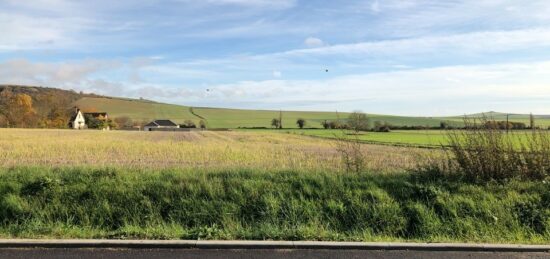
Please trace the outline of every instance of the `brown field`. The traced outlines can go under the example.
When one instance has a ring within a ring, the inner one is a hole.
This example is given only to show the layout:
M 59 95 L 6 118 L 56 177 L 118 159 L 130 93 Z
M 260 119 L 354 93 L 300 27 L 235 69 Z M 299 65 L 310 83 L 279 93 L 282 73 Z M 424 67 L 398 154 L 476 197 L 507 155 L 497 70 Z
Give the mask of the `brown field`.
M 343 170 L 339 155 L 335 150 L 335 141 L 304 136 L 261 132 L 161 132 L 99 131 L 49 130 L 44 129 L 0 129 L 0 167 L 21 166 L 44 166 L 57 167 L 62 166 L 125 167 L 149 169 L 164 169 L 175 168 L 215 170 L 232 169 L 289 170 L 309 171 L 316 170 L 336 171 L 340 172 Z M 372 145 L 363 144 L 367 169 L 371 171 L 384 172 L 402 171 L 413 167 L 431 151 L 419 149 Z

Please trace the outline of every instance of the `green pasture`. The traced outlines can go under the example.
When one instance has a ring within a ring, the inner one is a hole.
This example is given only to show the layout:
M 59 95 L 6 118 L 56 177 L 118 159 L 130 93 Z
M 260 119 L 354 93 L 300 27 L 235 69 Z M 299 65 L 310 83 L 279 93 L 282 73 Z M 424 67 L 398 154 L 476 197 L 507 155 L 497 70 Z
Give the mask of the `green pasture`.
M 284 129 L 280 130 L 276 129 L 270 129 L 268 130 L 252 130 L 250 131 L 269 132 L 276 132 L 284 134 L 293 134 L 333 139 L 338 138 L 357 139 L 367 143 L 409 146 L 432 147 L 438 147 L 448 144 L 448 135 L 451 131 L 439 130 L 399 130 L 388 132 L 361 132 L 357 133 L 347 130 L 304 129 Z M 509 134 L 518 142 L 528 134 L 531 134 L 531 130 L 524 130 L 520 131 L 514 131 Z

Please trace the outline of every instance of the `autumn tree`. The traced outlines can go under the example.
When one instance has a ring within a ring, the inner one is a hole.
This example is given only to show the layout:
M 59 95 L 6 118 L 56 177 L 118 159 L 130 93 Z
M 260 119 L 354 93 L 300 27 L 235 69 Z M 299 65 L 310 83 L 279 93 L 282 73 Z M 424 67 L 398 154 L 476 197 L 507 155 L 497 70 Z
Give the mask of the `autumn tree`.
M 0 92 L 0 111 L 4 118 L 6 122 L 6 126 L 11 127 L 30 127 L 36 125 L 37 119 L 36 113 L 33 107 L 33 103 L 32 99 L 29 95 L 25 94 L 14 94 L 10 91 L 5 91 Z
M 67 127 L 70 116 L 70 112 L 67 108 L 67 103 L 60 99 L 61 98 L 56 98 L 53 94 L 49 94 L 45 99 L 47 106 L 48 106 L 47 113 L 43 121 L 46 127 L 51 128 L 63 128 Z
M 121 116 L 123 117 L 118 117 L 114 119 L 114 122 L 121 128 L 132 128 L 134 125 L 134 123 L 131 118 L 126 116 Z
M 2 114 L 0 114 L 0 127 L 6 127 L 7 125 L 7 121 L 6 117 Z

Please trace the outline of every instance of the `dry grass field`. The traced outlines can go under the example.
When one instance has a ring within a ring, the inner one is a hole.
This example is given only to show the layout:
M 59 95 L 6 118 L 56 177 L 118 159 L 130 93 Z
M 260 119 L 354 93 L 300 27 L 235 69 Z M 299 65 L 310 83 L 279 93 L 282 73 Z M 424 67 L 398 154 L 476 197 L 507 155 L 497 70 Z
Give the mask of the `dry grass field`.
M 145 169 L 166 169 L 175 168 L 209 170 L 226 169 L 293 170 L 302 171 L 322 170 L 335 171 L 342 171 L 339 154 L 335 151 L 335 141 L 318 139 L 305 136 L 260 132 L 167 132 L 91 131 L 20 129 L 0 129 L 0 167 L 25 166 L 49 166 L 53 167 L 68 166 L 119 167 Z M 411 168 L 427 153 L 432 151 L 417 149 L 370 145 L 364 145 L 367 170 L 379 172 L 393 172 Z

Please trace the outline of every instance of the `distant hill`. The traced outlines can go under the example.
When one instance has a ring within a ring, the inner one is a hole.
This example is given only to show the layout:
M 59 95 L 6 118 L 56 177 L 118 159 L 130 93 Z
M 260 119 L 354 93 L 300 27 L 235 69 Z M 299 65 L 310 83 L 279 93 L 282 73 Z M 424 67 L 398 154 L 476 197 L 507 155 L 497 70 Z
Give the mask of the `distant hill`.
M 36 111 L 44 113 L 48 111 L 48 102 L 43 100 L 54 97 L 61 101 L 69 109 L 75 106 L 85 110 L 94 110 L 109 113 L 111 118 L 128 117 L 135 121 L 144 122 L 156 119 L 170 119 L 177 123 L 183 123 L 186 119 L 197 123 L 201 120 L 205 120 L 209 128 L 266 127 L 270 127 L 271 120 L 279 117 L 279 111 L 267 110 L 255 110 L 197 107 L 160 103 L 148 100 L 102 96 L 93 94 L 79 93 L 73 91 L 42 87 L 20 86 L 9 86 L 12 92 L 29 94 L 33 99 Z M 379 121 L 399 126 L 439 126 L 440 122 L 445 121 L 452 125 L 462 125 L 463 116 L 439 117 L 415 117 L 369 114 L 370 122 Z M 296 121 L 300 117 L 306 120 L 306 127 L 321 127 L 321 122 L 328 120 L 345 119 L 349 114 L 345 113 L 305 111 L 282 111 L 283 123 L 284 128 L 297 128 Z M 536 115 L 537 124 L 545 127 L 550 126 L 550 115 Z M 510 115 L 510 121 L 524 122 L 528 125 L 529 119 L 529 114 Z M 484 115 L 497 120 L 506 120 L 506 113 L 489 112 Z M 7 87 L 0 85 L 0 92 Z M 473 114 L 467 116 L 479 116 L 482 114 Z
M 501 121 L 507 121 L 507 115 L 509 121 L 526 123 L 525 124 L 530 125 L 530 114 L 520 114 L 508 113 L 510 114 L 500 112 L 490 111 L 491 112 L 472 114 L 466 115 L 467 118 L 475 118 L 486 117 L 487 119 Z M 546 128 L 550 126 L 550 115 L 532 115 L 535 119 L 535 124 L 542 127 Z M 455 116 L 451 117 L 445 117 L 445 119 L 453 121 L 462 122 L 465 116 Z

